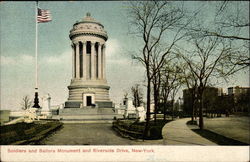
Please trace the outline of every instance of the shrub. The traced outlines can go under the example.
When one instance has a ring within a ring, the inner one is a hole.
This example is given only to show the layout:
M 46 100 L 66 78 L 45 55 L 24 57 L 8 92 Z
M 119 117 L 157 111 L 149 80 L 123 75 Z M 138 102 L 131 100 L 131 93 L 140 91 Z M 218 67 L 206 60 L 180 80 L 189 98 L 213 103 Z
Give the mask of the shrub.
M 150 139 L 154 140 L 158 139 L 162 139 L 162 127 L 158 126 L 153 126 L 155 127 L 151 127 L 150 130 L 150 136 L 147 138 Z
M 63 124 L 59 122 L 54 122 L 38 121 L 40 122 L 28 123 L 20 123 L 9 125 L 1 126 L 0 129 L 1 130 L 0 135 L 0 143 L 1 145 L 5 145 L 13 143 L 20 141 L 29 140 L 35 137 L 36 136 L 42 136 L 49 131 L 51 131 L 51 129 L 56 129 L 56 128 L 61 126 Z
M 189 122 L 188 120 L 186 124 L 189 125 L 198 125 L 198 124 L 196 120 L 192 121 L 190 120 Z
M 129 136 L 135 138 L 143 138 L 143 132 L 144 134 L 145 124 L 147 123 L 143 122 L 139 122 L 135 120 L 115 120 L 113 123 L 113 128 L 121 134 L 125 136 Z M 163 126 L 169 121 L 157 120 L 156 122 L 154 121 L 150 121 L 149 126 L 149 134 L 145 137 L 144 138 L 147 139 L 153 140 L 158 139 L 162 139 L 162 130 Z

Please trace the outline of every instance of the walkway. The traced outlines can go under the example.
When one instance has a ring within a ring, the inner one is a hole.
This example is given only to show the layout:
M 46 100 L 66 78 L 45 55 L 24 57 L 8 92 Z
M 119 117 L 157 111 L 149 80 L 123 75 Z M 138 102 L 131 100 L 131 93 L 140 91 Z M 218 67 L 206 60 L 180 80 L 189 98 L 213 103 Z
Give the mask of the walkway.
M 162 131 L 163 137 L 163 144 L 168 145 L 218 145 L 202 137 L 191 130 L 192 129 L 198 129 L 198 126 L 193 125 L 190 127 L 186 125 L 186 122 L 190 120 L 190 118 L 186 118 L 182 119 L 179 119 L 175 121 L 170 122 L 165 125 Z
M 57 131 L 53 134 L 41 141 L 40 144 L 45 145 L 161 145 L 163 144 L 163 140 L 144 140 L 146 141 L 138 140 L 132 140 L 119 136 L 112 128 L 112 124 L 110 123 L 64 123 L 63 128 Z

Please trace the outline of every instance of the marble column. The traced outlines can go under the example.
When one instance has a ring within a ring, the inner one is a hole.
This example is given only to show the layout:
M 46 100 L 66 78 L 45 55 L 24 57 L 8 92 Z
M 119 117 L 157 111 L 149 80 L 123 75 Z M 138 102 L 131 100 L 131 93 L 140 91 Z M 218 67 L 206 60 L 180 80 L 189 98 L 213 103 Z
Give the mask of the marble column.
M 75 77 L 75 51 L 74 44 L 71 44 L 72 50 L 72 79 L 76 78 Z
M 101 65 L 102 67 L 101 60 L 102 56 L 101 51 L 102 44 L 98 43 L 98 79 L 101 79 L 102 75 L 101 77 L 102 70 L 101 72 L 102 68 Z
M 87 69 L 86 62 L 86 58 L 87 60 L 86 53 L 86 42 L 82 42 L 83 48 L 82 52 L 83 52 L 82 56 L 83 54 L 83 79 L 86 79 L 87 74 L 86 67 Z
M 102 57 L 102 61 L 103 65 L 102 63 L 102 69 L 103 79 L 106 79 L 106 56 L 105 52 L 106 46 L 107 45 L 103 44 Z
M 79 57 L 80 59 L 79 50 L 79 42 L 77 42 L 76 44 L 75 42 L 76 48 L 76 63 L 75 67 L 76 71 L 76 78 L 79 79 L 80 75 L 80 62 L 78 61 L 80 61 Z
M 95 64 L 95 57 L 94 59 L 95 55 L 95 42 L 91 42 L 91 67 L 90 65 L 91 69 L 91 79 L 95 79 L 95 73 L 96 75 L 95 71 L 96 73 Z

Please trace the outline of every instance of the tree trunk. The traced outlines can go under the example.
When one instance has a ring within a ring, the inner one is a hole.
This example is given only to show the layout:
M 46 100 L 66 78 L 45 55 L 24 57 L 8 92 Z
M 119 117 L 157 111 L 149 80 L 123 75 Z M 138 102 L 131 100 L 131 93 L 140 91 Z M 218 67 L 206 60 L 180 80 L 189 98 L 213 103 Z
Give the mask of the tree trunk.
M 151 85 L 151 81 L 148 76 L 147 87 L 147 106 L 146 119 L 146 123 L 143 136 L 143 139 L 147 136 L 149 129 L 150 113 L 150 99 L 151 101 L 150 92 L 151 87 L 150 83 Z
M 202 102 L 203 96 L 202 98 L 203 92 L 203 91 L 200 87 L 199 90 L 199 95 L 198 93 L 199 99 L 199 126 L 202 131 L 204 127 L 203 116 L 203 107 L 202 109 L 203 105 Z
M 192 113 L 191 120 L 193 124 L 194 121 L 194 117 L 196 120 L 195 114 L 195 110 L 196 112 L 195 107 L 195 103 L 196 99 L 195 94 L 195 90 L 193 87 L 192 91 L 191 95 L 192 93 L 192 104 L 191 102 L 192 106 L 191 104 L 192 108 Z
M 194 106 L 195 102 L 193 101 L 195 101 L 193 97 L 192 99 L 192 106 L 191 104 L 192 110 L 192 114 L 191 118 L 192 124 L 194 122 L 195 110 Z
M 203 119 L 203 113 L 202 106 L 200 103 L 199 114 L 199 126 L 202 131 L 204 126 Z
M 171 101 L 172 111 L 172 120 L 174 120 L 174 100 Z
M 154 95 L 154 108 L 155 106 L 154 111 L 154 119 L 155 123 L 157 119 L 157 114 L 159 107 L 159 93 L 160 95 L 159 91 L 161 90 L 159 90 L 161 82 L 160 83 L 161 77 L 160 72 L 156 72 L 158 73 L 154 74 L 153 81 L 152 80 L 153 85 Z
M 158 94 L 156 85 L 154 85 L 154 120 L 156 123 L 157 116 L 156 118 L 158 107 Z
M 195 116 L 195 121 L 197 118 L 197 107 L 196 103 L 197 105 L 196 101 L 194 106 L 195 114 L 194 112 Z
M 166 121 L 166 103 L 167 105 L 165 98 L 164 99 L 164 107 L 163 111 L 164 115 L 164 121 Z
M 193 124 L 194 121 L 194 106 L 192 104 L 192 113 L 191 120 Z

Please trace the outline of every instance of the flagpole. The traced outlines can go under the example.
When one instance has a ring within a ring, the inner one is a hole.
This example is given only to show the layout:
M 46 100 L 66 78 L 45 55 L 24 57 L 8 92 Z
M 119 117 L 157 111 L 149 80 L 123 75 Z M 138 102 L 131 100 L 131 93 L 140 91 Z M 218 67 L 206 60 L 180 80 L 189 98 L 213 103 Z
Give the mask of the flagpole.
M 36 12 L 34 13 L 36 13 L 35 17 L 36 23 L 36 46 L 35 47 L 36 51 L 35 55 L 36 53 L 35 57 L 36 63 L 36 72 L 35 75 L 36 73 L 35 79 L 36 77 L 36 82 L 35 89 L 37 93 L 38 91 L 38 60 L 37 62 L 38 54 L 38 24 L 37 19 L 38 1 L 36 1 Z
M 36 108 L 40 108 L 39 104 L 38 91 L 38 23 L 37 19 L 38 13 L 38 1 L 36 1 L 35 14 L 35 23 L 36 21 L 35 25 L 36 31 L 35 30 L 36 34 L 36 38 L 35 42 L 36 40 L 35 47 L 35 81 L 36 79 L 35 84 L 35 91 L 34 106 L 32 107 Z

